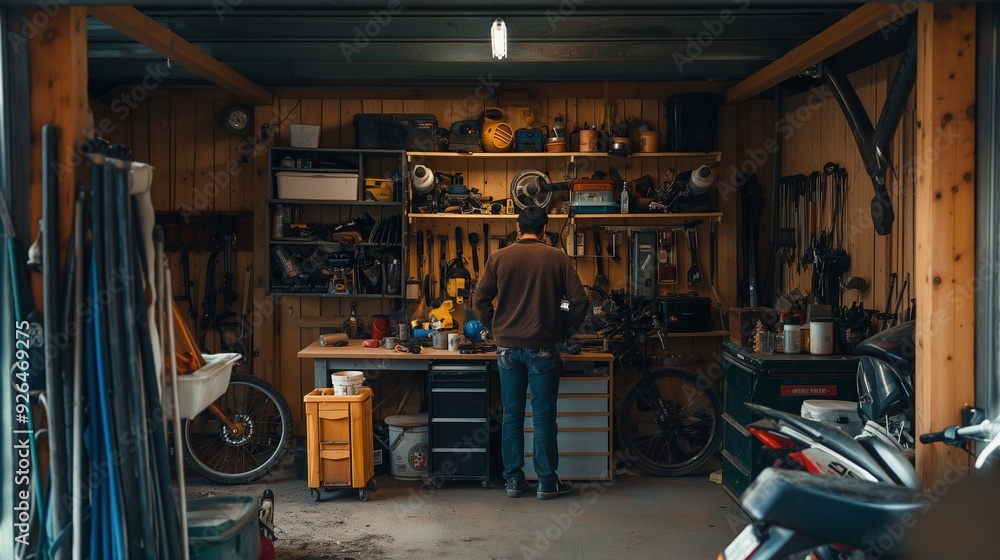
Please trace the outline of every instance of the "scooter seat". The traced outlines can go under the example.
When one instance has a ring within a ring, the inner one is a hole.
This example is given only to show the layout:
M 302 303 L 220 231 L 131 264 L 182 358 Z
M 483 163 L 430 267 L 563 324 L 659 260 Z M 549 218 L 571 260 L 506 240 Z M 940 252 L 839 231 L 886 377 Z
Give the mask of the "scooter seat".
M 897 528 L 901 531 L 912 525 L 913 516 L 925 506 L 917 498 L 919 492 L 899 486 L 834 476 L 812 474 L 804 472 L 768 468 L 763 471 L 748 488 L 742 498 L 742 506 L 753 519 L 789 529 L 823 543 L 841 543 L 857 548 L 880 546 L 878 539 L 890 528 Z

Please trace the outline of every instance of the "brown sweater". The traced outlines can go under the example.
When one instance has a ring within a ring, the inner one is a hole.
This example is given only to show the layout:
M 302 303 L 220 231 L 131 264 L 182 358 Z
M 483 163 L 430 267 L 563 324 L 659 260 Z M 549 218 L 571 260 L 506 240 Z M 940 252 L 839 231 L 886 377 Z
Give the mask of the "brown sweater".
M 490 254 L 476 288 L 473 299 L 474 309 L 479 319 L 490 331 L 499 346 L 521 348 L 550 348 L 570 335 L 579 327 L 585 316 L 587 299 L 572 259 L 561 251 L 538 240 L 528 238 Z M 565 296 L 571 304 L 568 313 L 559 311 L 560 301 Z

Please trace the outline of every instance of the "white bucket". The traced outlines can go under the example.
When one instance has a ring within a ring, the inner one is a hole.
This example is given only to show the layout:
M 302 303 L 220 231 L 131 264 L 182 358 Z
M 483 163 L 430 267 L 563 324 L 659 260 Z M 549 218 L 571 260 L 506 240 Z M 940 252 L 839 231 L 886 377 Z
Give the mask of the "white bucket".
M 363 371 L 340 371 L 331 374 L 331 386 L 334 390 L 334 395 L 355 395 L 359 393 L 365 379 Z
M 390 476 L 400 480 L 419 480 L 426 471 L 429 460 L 430 450 L 428 442 L 427 414 L 410 414 L 390 416 L 384 419 L 389 429 Z

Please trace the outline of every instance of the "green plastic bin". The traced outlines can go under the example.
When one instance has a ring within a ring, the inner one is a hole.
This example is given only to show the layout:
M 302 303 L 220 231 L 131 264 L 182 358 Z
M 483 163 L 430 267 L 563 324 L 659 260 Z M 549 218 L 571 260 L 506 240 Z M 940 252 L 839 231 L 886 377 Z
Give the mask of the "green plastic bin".
M 255 498 L 247 496 L 226 496 L 191 500 L 187 501 L 187 514 L 190 560 L 258 560 L 260 553 L 260 542 L 258 522 L 258 508 Z

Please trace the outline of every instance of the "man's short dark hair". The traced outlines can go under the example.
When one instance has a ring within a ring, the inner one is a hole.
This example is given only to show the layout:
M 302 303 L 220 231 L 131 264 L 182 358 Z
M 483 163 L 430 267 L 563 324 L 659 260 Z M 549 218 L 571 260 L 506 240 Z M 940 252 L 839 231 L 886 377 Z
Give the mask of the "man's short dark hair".
M 543 232 L 548 220 L 546 211 L 541 208 L 534 206 L 528 206 L 522 210 L 518 217 L 518 223 L 522 233 L 533 234 L 539 234 Z

